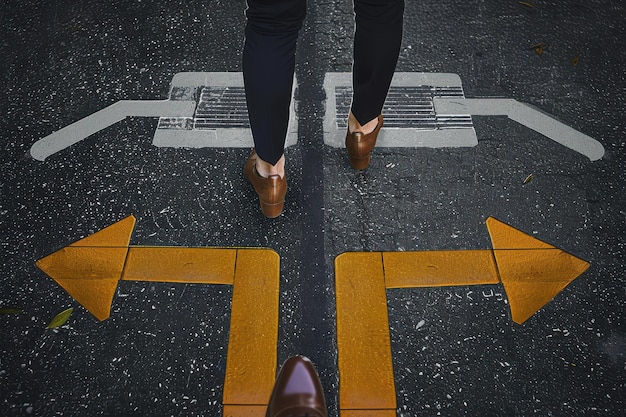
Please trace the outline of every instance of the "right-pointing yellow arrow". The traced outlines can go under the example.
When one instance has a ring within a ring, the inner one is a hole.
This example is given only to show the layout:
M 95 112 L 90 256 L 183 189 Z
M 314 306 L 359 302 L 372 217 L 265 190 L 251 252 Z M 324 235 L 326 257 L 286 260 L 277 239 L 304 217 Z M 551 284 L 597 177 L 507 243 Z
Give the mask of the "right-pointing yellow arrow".
M 589 263 L 555 247 L 530 236 L 508 225 L 490 217 L 486 222 L 492 241 L 494 254 L 501 280 L 507 294 L 513 321 L 519 324 L 524 322 L 551 300 L 571 282 L 588 269 Z
M 382 252 L 381 260 L 386 288 L 406 288 L 448 286 L 464 286 L 502 283 L 508 296 L 513 321 L 521 325 L 589 267 L 589 263 L 549 244 L 528 235 L 490 216 L 486 222 L 492 240 L 493 250 L 483 250 L 391 252 Z M 347 252 L 339 257 L 355 256 Z M 338 275 L 349 271 L 337 271 Z
M 561 291 L 566 286 L 590 266 L 587 262 L 526 234 L 493 218 L 488 218 L 486 222 L 493 242 L 493 250 L 433 251 L 407 252 L 356 252 L 340 254 L 335 260 L 336 286 L 338 365 L 340 379 L 339 406 L 342 417 L 394 416 L 396 407 L 392 359 L 387 312 L 386 289 L 443 286 L 465 286 L 503 283 L 507 295 L 513 321 L 519 324 L 523 323 Z
M 384 266 L 386 288 L 400 288 L 444 286 L 464 286 L 502 283 L 507 295 L 513 321 L 521 325 L 589 267 L 589 263 L 549 244 L 528 235 L 490 216 L 486 222 L 492 240 L 493 250 L 433 251 L 407 252 L 384 252 L 382 257 Z

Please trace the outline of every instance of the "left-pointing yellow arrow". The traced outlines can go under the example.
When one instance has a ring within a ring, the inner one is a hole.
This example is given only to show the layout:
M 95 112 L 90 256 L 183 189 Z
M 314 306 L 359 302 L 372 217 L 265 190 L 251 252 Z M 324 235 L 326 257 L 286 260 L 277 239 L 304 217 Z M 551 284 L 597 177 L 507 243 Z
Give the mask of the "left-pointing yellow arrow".
M 99 320 L 108 318 L 118 281 L 127 280 L 194 283 L 199 284 L 232 284 L 231 317 L 226 368 L 223 394 L 224 416 L 259 416 L 263 414 L 273 386 L 276 373 L 276 348 L 278 333 L 280 258 L 273 250 L 262 248 L 199 248 L 128 246 L 136 219 L 130 216 L 100 231 L 37 261 L 37 266 L 52 278 Z
M 53 279 L 98 319 L 103 320 L 109 317 L 111 305 L 118 281 L 120 280 L 129 248 L 129 244 L 135 221 L 134 216 L 130 216 L 96 233 L 55 252 L 48 256 L 37 261 L 36 265 Z
M 100 321 L 109 317 L 111 305 L 119 280 L 174 282 L 202 284 L 233 284 L 238 248 L 201 248 L 128 246 L 136 220 L 132 215 L 122 220 L 43 258 L 36 262 L 37 266 L 52 278 Z

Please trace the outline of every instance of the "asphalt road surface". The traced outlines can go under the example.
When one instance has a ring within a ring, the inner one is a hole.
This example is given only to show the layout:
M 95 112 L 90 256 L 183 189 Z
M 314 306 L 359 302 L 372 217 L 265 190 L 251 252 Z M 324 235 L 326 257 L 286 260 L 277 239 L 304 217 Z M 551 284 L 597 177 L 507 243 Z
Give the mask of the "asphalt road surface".
M 289 187 L 284 214 L 274 220 L 264 219 L 242 170 L 249 148 L 191 148 L 153 147 L 157 117 L 129 117 L 39 162 L 29 154 L 34 142 L 120 100 L 167 100 L 173 75 L 184 72 L 240 72 L 245 2 L 241 0 L 96 2 L 5 0 L 0 8 L 1 137 L 0 224 L 2 249 L 0 306 L 5 314 L 0 315 L 0 415 L 221 416 L 230 329 L 232 286 L 182 283 L 119 281 L 108 319 L 100 322 L 34 264 L 37 260 L 132 214 L 137 220 L 130 244 L 144 246 L 271 248 L 281 257 L 277 364 L 295 353 L 311 357 L 321 376 L 331 416 L 339 413 L 339 387 L 335 257 L 347 252 L 455 251 L 493 248 L 485 222 L 490 216 L 590 263 L 590 267 L 523 324 L 513 323 L 504 287 L 486 284 L 385 290 L 398 416 L 519 416 L 620 415 L 624 409 L 626 373 L 625 291 L 626 181 L 625 159 L 626 59 L 626 5 L 610 0 L 477 1 L 407 0 L 403 43 L 397 71 L 459 74 L 466 98 L 507 98 L 526 103 L 602 143 L 605 153 L 599 161 L 589 158 L 505 117 L 476 116 L 472 120 L 479 145 L 459 148 L 377 147 L 370 168 L 360 173 L 349 168 L 344 149 L 324 145 L 325 73 L 351 71 L 352 5 L 348 0 L 308 1 L 308 16 L 298 45 L 296 107 L 298 122 L 297 143 L 286 150 Z M 58 312 L 75 308 L 67 322 L 57 329 L 44 329 Z

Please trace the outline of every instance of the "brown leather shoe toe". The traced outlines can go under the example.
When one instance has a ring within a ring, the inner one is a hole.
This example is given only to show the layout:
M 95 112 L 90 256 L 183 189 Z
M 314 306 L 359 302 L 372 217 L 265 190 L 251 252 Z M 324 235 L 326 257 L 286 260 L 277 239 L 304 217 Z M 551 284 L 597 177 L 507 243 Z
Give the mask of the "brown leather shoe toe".
M 264 215 L 269 218 L 273 218 L 277 217 L 281 214 L 283 209 L 285 196 L 287 191 L 287 183 L 286 178 L 278 175 L 272 175 L 266 178 L 261 176 L 256 169 L 256 162 L 257 156 L 255 151 L 253 150 L 245 165 L 244 172 L 247 178 L 253 186 L 259 198 L 261 210 Z
M 375 129 L 366 135 L 361 132 L 351 132 L 348 130 L 345 142 L 349 157 L 350 164 L 354 169 L 361 170 L 366 169 L 369 165 L 371 157 L 371 152 L 375 146 L 377 138 L 384 121 L 382 115 L 378 115 L 378 123 Z
M 267 408 L 266 417 L 327 417 L 326 405 L 320 380 L 310 360 L 301 356 L 295 356 L 286 360 L 279 373 Z

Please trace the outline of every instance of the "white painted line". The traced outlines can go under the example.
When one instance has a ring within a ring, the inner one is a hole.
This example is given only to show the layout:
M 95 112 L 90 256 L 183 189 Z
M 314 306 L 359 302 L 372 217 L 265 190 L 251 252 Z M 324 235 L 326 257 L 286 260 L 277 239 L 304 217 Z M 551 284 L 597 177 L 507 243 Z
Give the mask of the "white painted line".
M 166 100 L 160 101 L 119 101 L 95 113 L 65 127 L 41 139 L 32 145 L 30 152 L 33 158 L 42 161 L 49 156 L 66 148 L 128 117 L 158 117 L 162 116 L 179 117 L 187 117 L 192 116 L 195 109 L 195 102 Z
M 37 141 L 31 146 L 30 153 L 33 158 L 42 161 L 48 157 L 128 117 L 194 118 L 198 89 L 204 86 L 223 87 L 243 87 L 243 76 L 241 72 L 221 72 L 217 73 L 191 72 L 174 74 L 171 84 L 169 100 L 146 101 L 134 100 L 119 101 L 61 129 Z M 211 147 L 253 147 L 251 129 L 233 128 L 192 130 L 178 129 L 157 129 L 152 144 L 161 147 L 186 147 L 190 148 Z M 295 101 L 292 97 L 288 134 L 285 147 L 293 145 L 297 142 L 298 123 L 295 113 Z M 296 83 L 294 79 L 294 93 Z
M 31 146 L 31 155 L 40 161 L 128 117 L 194 118 L 198 91 L 202 86 L 223 87 L 243 87 L 243 77 L 241 72 L 228 72 L 214 73 L 195 72 L 176 74 L 172 80 L 169 100 L 155 101 L 120 101 L 43 138 Z M 601 159 L 605 152 L 602 144 L 594 139 L 525 104 L 512 99 L 467 99 L 463 97 L 433 97 L 433 112 L 440 118 L 447 116 L 490 116 L 499 115 L 506 116 L 593 160 Z M 474 146 L 478 143 L 473 127 L 448 127 L 433 129 L 382 127 L 377 147 L 451 147 Z M 214 129 L 185 129 L 181 128 L 157 129 L 153 141 L 154 146 L 197 148 L 204 147 L 253 147 L 253 142 L 250 128 L 226 128 Z M 335 87 L 352 85 L 352 73 L 327 73 L 324 84 L 327 97 L 324 124 L 324 144 L 335 147 L 345 147 L 345 127 L 339 130 L 338 124 Z M 395 73 L 391 86 L 400 87 L 424 86 L 461 88 L 461 81 L 457 74 L 419 73 Z M 292 97 L 289 126 L 285 147 L 297 144 L 298 123 L 295 112 L 295 101 Z M 294 93 L 297 84 L 294 79 Z
M 202 86 L 229 87 L 230 86 L 243 86 L 243 76 L 242 72 L 185 72 L 183 73 L 178 73 L 173 76 L 171 83 L 171 88 L 179 87 L 196 88 Z
M 457 128 L 435 129 L 430 130 L 410 128 L 383 128 L 380 132 L 376 147 L 423 147 L 430 148 L 453 147 L 471 147 L 476 146 L 478 142 L 474 128 Z M 340 148 L 345 146 L 345 138 L 346 132 L 342 131 Z
M 435 98 L 434 103 L 437 113 L 453 115 L 458 114 L 469 114 L 479 116 L 505 116 L 569 148 L 586 156 L 592 161 L 602 158 L 605 152 L 603 145 L 594 139 L 562 123 L 550 116 L 530 106 L 513 99 L 490 99 L 486 98 L 470 99 L 457 99 Z

